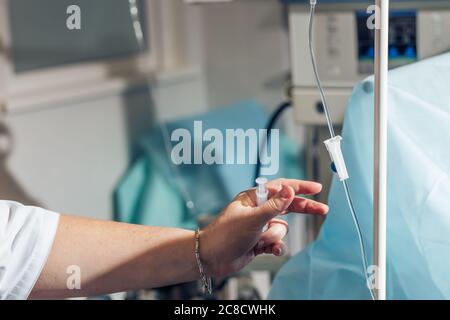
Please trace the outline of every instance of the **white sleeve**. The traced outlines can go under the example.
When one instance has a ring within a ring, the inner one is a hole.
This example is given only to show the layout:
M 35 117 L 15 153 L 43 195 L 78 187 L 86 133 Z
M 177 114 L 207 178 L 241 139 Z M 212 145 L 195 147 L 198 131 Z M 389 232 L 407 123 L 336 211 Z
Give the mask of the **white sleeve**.
M 24 206 L 18 203 L 9 201 L 0 201 L 0 299 L 27 299 L 39 276 L 45 264 L 53 243 L 57 228 L 59 219 L 59 214 L 36 207 Z

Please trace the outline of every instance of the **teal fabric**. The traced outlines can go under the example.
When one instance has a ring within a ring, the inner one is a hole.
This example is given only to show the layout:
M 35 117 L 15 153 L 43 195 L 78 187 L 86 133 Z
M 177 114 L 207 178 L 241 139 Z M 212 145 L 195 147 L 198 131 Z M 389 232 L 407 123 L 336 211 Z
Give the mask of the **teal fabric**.
M 179 173 L 179 181 L 175 181 L 174 168 L 165 150 L 160 128 L 142 139 L 139 150 L 139 156 L 126 173 L 117 188 L 114 197 L 115 203 L 116 219 L 120 221 L 147 225 L 192 228 L 197 227 L 197 218 L 201 215 L 215 215 L 238 193 L 253 186 L 254 165 L 179 165 L 176 169 Z M 186 128 L 192 133 L 194 120 L 201 120 L 203 124 L 203 132 L 209 128 L 216 128 L 220 130 L 241 128 L 245 130 L 250 128 L 261 129 L 267 124 L 268 118 L 263 109 L 259 104 L 253 101 L 244 101 L 231 106 L 220 108 L 208 113 L 166 124 L 169 133 L 178 128 Z M 280 140 L 280 172 L 270 179 L 286 175 L 300 179 L 304 177 L 301 151 L 298 145 L 281 135 Z M 192 211 L 187 209 L 179 188 L 180 184 L 188 191 L 195 205 Z
M 174 226 L 188 228 L 195 228 L 196 224 L 186 212 L 184 202 L 173 185 L 165 178 L 163 174 L 158 173 L 157 168 L 149 157 L 142 155 L 133 165 L 122 180 L 116 191 L 115 199 L 116 201 L 116 220 L 123 222 L 156 226 Z
M 390 71 L 389 85 L 388 184 L 387 299 L 450 299 L 450 209 L 450 54 L 445 54 L 422 62 Z M 347 205 L 342 184 L 334 179 L 329 197 L 330 211 L 317 240 L 283 266 L 274 281 L 269 297 L 273 299 L 370 299 L 362 269 L 358 240 Z M 372 212 L 373 198 L 373 79 L 369 78 L 356 87 L 348 106 L 343 132 L 343 151 L 350 174 L 349 183 L 370 257 L 372 257 L 373 216 Z

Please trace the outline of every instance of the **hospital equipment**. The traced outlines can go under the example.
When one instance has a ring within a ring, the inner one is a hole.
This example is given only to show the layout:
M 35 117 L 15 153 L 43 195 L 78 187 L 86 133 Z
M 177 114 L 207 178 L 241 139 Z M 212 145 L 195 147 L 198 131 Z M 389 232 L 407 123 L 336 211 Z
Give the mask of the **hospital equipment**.
M 387 201 L 389 215 L 387 257 L 387 299 L 450 299 L 450 280 L 448 269 L 450 262 L 450 243 L 448 236 L 450 229 L 450 220 L 448 215 L 450 187 L 450 150 L 444 146 L 450 145 L 450 96 L 447 88 L 450 81 L 450 52 L 436 57 L 390 71 L 389 80 L 388 180 L 389 194 Z M 269 298 L 285 299 L 370 299 L 360 266 L 359 256 L 354 254 L 358 249 L 357 235 L 353 231 L 353 226 L 343 191 L 338 180 L 334 179 L 329 197 L 330 211 L 321 229 L 318 239 L 284 265 L 282 269 L 275 278 Z M 367 172 L 373 163 L 373 118 L 374 80 L 371 76 L 356 86 L 348 105 L 342 134 L 344 138 L 342 147 L 352 182 L 350 186 L 366 244 L 369 252 L 373 249 L 372 233 L 373 177 Z
M 355 85 L 373 73 L 374 53 L 374 31 L 368 29 L 366 25 L 368 16 L 367 7 L 375 2 L 369 0 L 363 1 L 322 0 L 315 15 L 314 50 L 317 55 L 318 72 L 327 95 L 327 101 L 331 107 L 332 119 L 338 131 L 342 124 L 348 100 Z M 292 89 L 291 93 L 295 121 L 306 128 L 304 137 L 307 172 L 307 178 L 323 182 L 329 181 L 330 177 L 326 151 L 318 144 L 330 137 L 325 130 L 326 120 L 320 97 L 316 89 L 316 84 L 308 46 L 309 0 L 282 0 L 288 7 Z M 450 38 L 445 30 L 450 30 L 450 1 L 422 1 L 391 1 L 389 58 L 390 67 L 396 67 L 442 53 L 450 50 Z M 324 183 L 323 195 L 318 200 L 324 201 L 330 184 Z
M 260 206 L 267 202 L 268 198 L 268 191 L 266 185 L 268 181 L 268 179 L 264 177 L 259 177 L 254 181 L 257 185 L 256 189 L 257 205 Z M 263 232 L 264 232 L 268 229 L 268 225 L 266 224 L 263 228 Z
M 374 53 L 374 32 L 366 27 L 368 15 L 367 7 L 374 4 L 374 1 L 365 1 L 319 0 L 315 20 L 314 49 L 317 55 L 318 72 L 321 78 L 330 105 L 335 125 L 342 124 L 348 99 L 355 85 L 373 73 Z M 441 1 L 424 0 L 420 1 L 396 1 L 391 1 L 389 59 L 390 67 L 397 67 L 443 53 L 450 50 L 450 38 L 447 33 L 450 28 L 450 1 L 445 0 Z M 292 73 L 292 96 L 296 121 L 301 124 L 310 125 L 325 125 L 327 121 L 324 117 L 319 95 L 316 91 L 314 75 L 309 57 L 308 39 L 309 9 L 309 0 L 286 0 L 282 2 L 288 5 L 290 46 Z
M 257 201 L 257 205 L 259 206 L 267 202 L 268 196 L 268 191 L 266 185 L 268 181 L 267 178 L 261 177 L 260 177 L 255 180 L 255 181 L 257 185 L 256 191 Z
M 381 20 L 381 27 L 370 30 L 367 26 L 370 10 L 364 10 L 372 1 L 329 1 L 319 1 L 323 10 L 319 26 L 324 27 L 326 38 L 320 38 L 315 46 L 311 45 L 313 36 L 312 25 L 316 0 L 310 0 L 311 6 L 309 20 L 307 16 L 307 10 L 301 5 L 290 6 L 291 55 L 293 67 L 293 88 L 292 97 L 298 123 L 309 125 L 312 132 L 308 142 L 307 155 L 314 155 L 308 160 L 310 171 L 316 173 L 310 178 L 323 181 L 317 174 L 327 165 L 320 164 L 322 156 L 317 156 L 316 143 L 324 137 L 323 129 L 318 127 L 327 124 L 331 138 L 335 136 L 331 121 L 331 116 L 318 73 L 325 76 L 325 84 L 331 97 L 333 113 L 338 115 L 334 119 L 341 123 L 345 109 L 345 105 L 355 79 L 375 71 L 376 76 L 375 97 L 375 128 L 374 173 L 376 178 L 374 182 L 374 236 L 376 245 L 374 249 L 374 264 L 378 266 L 378 286 L 377 295 L 379 299 L 384 299 L 386 230 L 386 194 L 387 110 L 386 95 L 387 83 L 388 53 L 392 67 L 418 60 L 419 42 L 430 50 L 423 38 L 418 36 L 416 25 L 416 9 L 421 7 L 421 13 L 426 15 L 431 13 L 422 9 L 449 7 L 449 3 L 441 1 L 430 2 L 412 1 L 399 3 L 394 1 L 395 8 L 404 8 L 399 11 L 395 11 L 389 20 L 389 1 L 376 1 L 376 5 L 381 9 L 377 20 Z M 328 139 L 325 143 L 333 161 L 340 158 L 338 145 L 335 140 Z M 358 224 L 349 193 L 348 183 L 344 181 L 344 189 L 358 231 Z M 440 39 L 434 43 L 433 50 L 438 53 L 443 47 L 450 48 L 450 42 L 447 38 L 444 45 Z M 341 180 L 346 177 L 345 166 L 337 166 L 333 163 L 333 169 Z M 442 17 L 438 18 L 442 13 L 437 11 L 433 15 L 440 25 L 439 31 L 446 23 Z M 430 31 L 425 24 L 418 24 L 424 33 Z M 317 50 L 321 62 L 318 69 L 315 56 Z M 305 57 L 308 53 L 311 57 L 311 63 L 305 65 Z M 307 4 L 307 1 L 286 1 L 286 3 Z M 315 82 L 319 88 L 319 95 L 311 87 Z M 355 51 L 358 55 L 358 63 L 353 62 Z M 334 146 L 336 154 L 330 153 L 330 146 Z M 359 234 L 362 251 L 364 253 L 363 243 Z M 309 49 L 305 44 L 308 37 Z M 365 257 L 365 271 L 368 264 Z M 357 44 L 348 42 L 356 40 Z M 318 37 L 323 36 L 317 32 Z
M 373 216 L 373 263 L 376 268 L 375 279 L 375 286 L 376 298 L 379 300 L 386 300 L 386 283 L 387 219 L 387 160 L 388 144 L 387 140 L 388 110 L 388 91 L 389 31 L 389 0 L 376 0 L 375 5 L 379 13 L 375 15 L 375 46 L 374 69 L 375 76 L 374 81 L 375 88 L 374 93 L 374 155 Z M 369 271 L 366 265 L 366 275 Z M 346 194 L 350 191 L 346 187 Z
M 354 207 L 347 180 L 349 177 L 341 149 L 342 136 L 336 136 L 334 130 L 325 94 L 318 74 L 315 53 L 313 47 L 313 32 L 315 8 L 317 3 L 317 0 L 310 0 L 310 13 L 309 22 L 308 41 L 310 56 L 314 74 L 325 116 L 330 135 L 329 139 L 324 141 L 326 147 L 329 153 L 332 163 L 332 169 L 340 181 L 342 182 L 346 197 L 352 217 L 358 237 L 360 246 L 363 270 L 366 277 L 366 282 L 371 294 L 372 300 L 376 298 L 369 284 L 369 279 L 367 275 L 368 269 L 368 262 L 367 255 L 359 221 Z M 376 53 L 378 61 L 380 61 L 380 55 L 385 53 L 380 51 Z M 374 229 L 379 229 L 378 221 L 375 221 Z M 384 266 L 378 265 L 379 269 L 384 269 Z M 381 228 L 385 233 L 385 224 Z M 378 216 L 380 212 L 376 212 L 375 215 Z M 385 24 L 383 29 L 387 29 Z M 385 194 L 386 189 L 382 190 Z M 381 164 L 377 161 L 377 165 Z
M 375 2 L 367 0 L 363 1 L 321 0 L 316 13 L 314 38 L 315 36 L 314 50 L 317 55 L 318 72 L 327 95 L 327 101 L 330 105 L 337 131 L 342 124 L 348 100 L 355 85 L 373 73 L 374 53 L 374 31 L 368 29 L 366 25 L 368 16 L 367 7 Z M 326 121 L 322 104 L 317 90 L 308 46 L 309 0 L 282 0 L 288 7 L 290 49 L 292 80 L 292 103 L 294 107 L 294 117 L 297 123 L 306 127 L 305 135 L 307 178 L 323 182 L 330 180 L 329 165 L 327 155 L 319 143 L 329 137 L 325 129 Z M 450 38 L 445 30 L 450 30 L 450 1 L 417 0 L 419 1 L 391 1 L 389 61 L 391 67 L 396 67 L 433 56 L 450 50 Z M 324 183 L 323 196 L 317 200 L 324 201 L 330 184 Z

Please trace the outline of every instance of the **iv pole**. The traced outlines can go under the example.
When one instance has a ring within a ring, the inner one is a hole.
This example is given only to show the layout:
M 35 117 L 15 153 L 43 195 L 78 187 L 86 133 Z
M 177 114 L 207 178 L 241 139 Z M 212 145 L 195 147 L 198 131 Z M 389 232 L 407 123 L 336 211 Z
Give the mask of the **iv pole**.
M 375 67 L 375 93 L 374 116 L 374 204 L 373 208 L 374 212 L 374 263 L 377 267 L 377 274 L 375 291 L 377 300 L 386 300 L 386 238 L 387 208 L 387 151 L 388 95 L 388 72 L 389 18 L 389 0 L 375 0 L 378 13 L 376 13 L 375 43 L 375 59 L 374 63 Z

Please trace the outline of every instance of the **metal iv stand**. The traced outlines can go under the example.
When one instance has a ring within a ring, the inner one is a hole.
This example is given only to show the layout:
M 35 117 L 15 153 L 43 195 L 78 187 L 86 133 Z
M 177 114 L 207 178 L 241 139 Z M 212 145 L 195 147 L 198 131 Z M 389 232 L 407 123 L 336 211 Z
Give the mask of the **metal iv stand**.
M 374 263 L 377 267 L 375 292 L 377 300 L 386 300 L 386 247 L 387 203 L 387 140 L 388 118 L 388 72 L 389 20 L 389 0 L 375 0 L 376 7 L 375 52 L 375 92 L 374 115 L 374 196 L 373 202 L 374 218 Z

